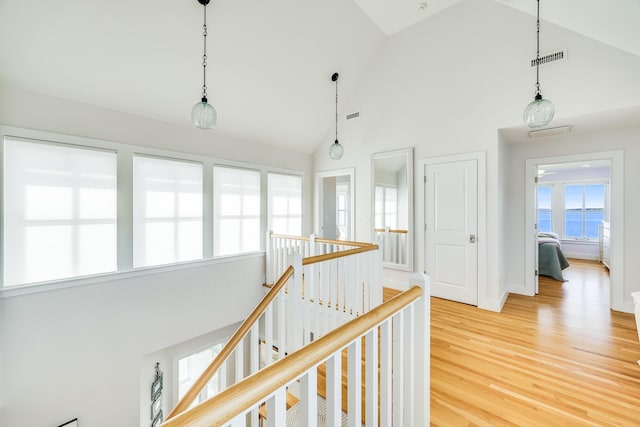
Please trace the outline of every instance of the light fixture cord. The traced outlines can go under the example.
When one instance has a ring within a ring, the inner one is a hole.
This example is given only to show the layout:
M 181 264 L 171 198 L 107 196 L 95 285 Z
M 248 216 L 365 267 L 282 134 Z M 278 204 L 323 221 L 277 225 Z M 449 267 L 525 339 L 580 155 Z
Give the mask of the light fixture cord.
M 207 8 L 205 3 L 204 6 L 204 13 L 203 36 L 204 44 L 203 49 L 203 59 L 202 63 L 203 67 L 203 99 L 204 101 L 207 97 L 206 74 L 207 60 L 207 45 L 206 43 L 208 31 L 207 33 L 206 14 L 206 10 Z
M 335 141 L 338 142 L 338 79 L 337 77 L 335 82 L 336 84 L 336 98 L 335 96 L 336 101 L 335 116 L 336 123 L 336 127 L 335 131 L 336 131 Z
M 539 75 L 540 53 L 540 24 L 540 0 L 537 0 L 537 40 L 536 63 L 536 95 L 541 94 L 539 80 Z

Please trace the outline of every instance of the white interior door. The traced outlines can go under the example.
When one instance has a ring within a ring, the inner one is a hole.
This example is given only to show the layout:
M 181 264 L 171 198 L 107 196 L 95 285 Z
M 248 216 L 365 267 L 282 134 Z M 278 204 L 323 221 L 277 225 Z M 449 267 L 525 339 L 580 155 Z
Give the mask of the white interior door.
M 477 241 L 478 219 L 478 160 L 467 160 L 429 164 L 425 165 L 426 183 L 425 187 L 426 253 L 426 273 L 432 277 L 432 295 L 438 297 L 474 305 L 478 304 L 478 256 Z

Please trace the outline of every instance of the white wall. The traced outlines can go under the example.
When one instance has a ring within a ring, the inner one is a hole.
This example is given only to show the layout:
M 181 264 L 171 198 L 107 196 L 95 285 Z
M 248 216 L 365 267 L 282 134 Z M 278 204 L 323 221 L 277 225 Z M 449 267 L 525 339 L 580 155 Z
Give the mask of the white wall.
M 618 308 L 631 313 L 633 307 L 630 293 L 640 290 L 640 284 L 637 279 L 640 275 L 640 264 L 636 261 L 640 256 L 640 246 L 637 241 L 637 236 L 640 236 L 640 223 L 635 219 L 640 208 L 640 195 L 636 183 L 640 182 L 640 169 L 636 166 L 640 160 L 640 127 L 623 129 L 613 129 L 585 134 L 570 134 L 566 136 L 509 145 L 507 162 L 509 166 L 507 174 L 507 180 L 509 184 L 508 205 L 509 214 L 505 226 L 505 233 L 514 237 L 507 247 L 508 282 L 512 290 L 524 289 L 525 279 L 525 247 L 524 243 L 525 199 L 525 175 L 524 168 L 526 159 L 574 155 L 585 153 L 594 153 L 613 150 L 624 150 L 624 187 L 623 191 L 624 209 L 624 269 L 618 277 L 623 277 L 622 293 L 624 306 Z
M 122 279 L 106 280 L 101 283 L 0 299 L 0 387 L 1 399 L 0 426 L 53 426 L 78 416 L 81 425 L 97 427 L 138 425 L 140 418 L 140 383 L 142 358 L 161 349 L 240 321 L 251 311 L 263 293 L 261 285 L 264 279 L 264 255 L 257 255 L 224 262 L 205 263 L 185 269 Z M 189 111 L 185 112 L 187 125 L 183 127 L 12 88 L 0 86 L 0 124 L 197 154 L 288 169 L 303 170 L 303 232 L 311 231 L 311 156 L 286 152 L 252 142 L 240 141 L 212 132 L 204 132 L 188 126 Z
M 468 152 L 487 151 L 487 236 L 478 236 L 488 242 L 487 291 L 478 298 L 480 307 L 496 308 L 507 291 L 506 268 L 499 256 L 507 251 L 499 243 L 506 227 L 503 218 L 513 214 L 503 211 L 501 199 L 503 169 L 508 166 L 509 159 L 501 156 L 497 129 L 522 125 L 522 110 L 534 97 L 535 69 L 529 68 L 529 59 L 535 56 L 535 18 L 489 0 L 466 0 L 391 37 L 355 94 L 339 111 L 361 111 L 361 118 L 341 124 L 340 140 L 346 151 L 341 161 L 330 161 L 327 152 L 332 139 L 329 132 L 314 156 L 315 170 L 356 167 L 356 239 L 370 240 L 372 227 L 370 157 L 372 153 L 414 146 L 416 163 L 425 158 Z M 568 59 L 559 63 L 545 65 L 540 69 L 543 95 L 555 102 L 558 118 L 637 105 L 640 101 L 640 58 L 606 46 L 551 24 L 543 23 L 541 42 L 543 52 L 563 47 L 568 49 Z M 423 171 L 415 170 L 415 192 L 423 191 Z M 397 278 L 402 273 L 385 271 L 385 276 Z M 422 248 L 416 247 L 416 261 L 423 256 Z M 416 215 L 416 229 L 422 230 L 421 219 Z M 349 75 L 341 75 L 341 79 L 349 79 Z M 516 246 L 524 244 L 517 238 Z

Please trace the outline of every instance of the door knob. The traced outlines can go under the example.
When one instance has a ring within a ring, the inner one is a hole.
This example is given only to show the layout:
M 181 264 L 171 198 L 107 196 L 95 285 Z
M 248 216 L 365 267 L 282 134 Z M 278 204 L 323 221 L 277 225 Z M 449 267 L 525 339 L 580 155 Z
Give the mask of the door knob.
M 476 235 L 474 234 L 470 234 L 469 237 L 469 243 L 476 243 Z

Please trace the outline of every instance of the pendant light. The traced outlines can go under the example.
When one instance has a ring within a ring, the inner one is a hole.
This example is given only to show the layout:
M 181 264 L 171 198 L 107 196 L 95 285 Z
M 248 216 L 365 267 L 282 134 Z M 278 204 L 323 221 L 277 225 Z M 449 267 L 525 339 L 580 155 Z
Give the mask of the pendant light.
M 203 55 L 202 59 L 203 73 L 203 86 L 201 102 L 196 103 L 192 108 L 191 115 L 193 125 L 201 129 L 210 130 L 216 125 L 217 119 L 217 114 L 215 109 L 212 105 L 208 103 L 207 96 L 206 76 L 207 58 L 206 40 L 207 36 L 206 10 L 210 0 L 196 0 L 204 7 L 203 44 Z
M 536 64 L 536 92 L 534 100 L 525 108 L 523 115 L 524 122 L 531 128 L 536 128 L 546 126 L 553 118 L 555 109 L 553 103 L 547 99 L 543 99 L 541 94 L 539 80 L 540 50 L 540 0 L 537 0 L 537 41 Z
M 336 120 L 335 129 L 335 141 L 330 147 L 329 154 L 331 159 L 338 160 L 342 158 L 344 150 L 342 145 L 338 142 L 338 80 L 339 74 L 335 73 L 331 76 L 331 80 L 336 83 L 336 98 L 335 96 L 336 107 L 335 122 Z

